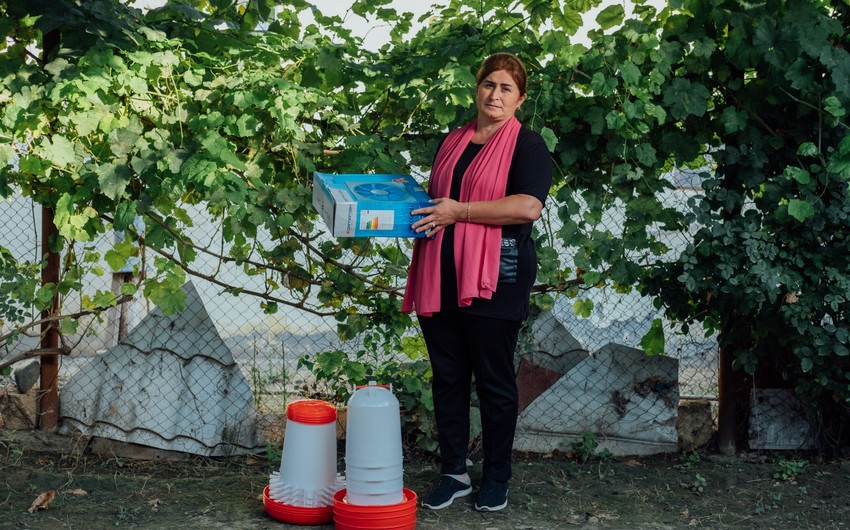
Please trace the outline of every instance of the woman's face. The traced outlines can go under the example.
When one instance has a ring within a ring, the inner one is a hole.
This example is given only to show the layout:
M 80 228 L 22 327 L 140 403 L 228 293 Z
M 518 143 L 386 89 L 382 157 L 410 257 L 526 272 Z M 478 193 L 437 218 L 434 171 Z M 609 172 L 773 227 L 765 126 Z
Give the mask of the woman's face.
M 519 90 L 512 76 L 506 70 L 496 70 L 485 77 L 477 87 L 476 96 L 476 102 L 479 118 L 486 118 L 493 121 L 504 121 L 512 117 L 525 99 L 526 95 L 521 95 Z

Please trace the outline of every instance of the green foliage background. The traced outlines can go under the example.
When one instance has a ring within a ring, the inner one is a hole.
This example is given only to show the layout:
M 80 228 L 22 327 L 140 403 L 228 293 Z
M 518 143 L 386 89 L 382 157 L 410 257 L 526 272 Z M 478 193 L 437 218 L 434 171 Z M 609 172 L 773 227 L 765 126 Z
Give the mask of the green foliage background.
M 275 10 L 273 0 L 184 0 L 144 13 L 110 0 L 0 3 L 0 33 L 7 36 L 0 58 L 0 197 L 18 191 L 54 211 L 60 235 L 53 248 L 71 250 L 58 285 L 38 286 L 32 266 L 0 253 L 0 289 L 18 304 L 0 305 L 5 326 L 22 325 L 29 317 L 20 307 L 45 308 L 56 289 L 64 296 L 81 288 L 82 273 L 104 260 L 115 270 L 137 255 L 143 270 L 154 269 L 137 288 L 167 312 L 182 308 L 181 286 L 200 252 L 239 263 L 247 273 L 265 278 L 261 292 L 227 284 L 221 286 L 236 295 L 254 295 L 270 314 L 285 305 L 337 319 L 340 337 L 365 337 L 374 348 L 396 352 L 413 321 L 398 310 L 410 253 L 407 240 L 328 239 L 311 205 L 311 172 L 407 172 L 428 168 L 441 134 L 473 117 L 474 70 L 486 54 L 505 49 L 521 56 L 529 67 L 529 100 L 520 119 L 547 139 L 557 171 L 552 196 L 559 223 L 541 223 L 536 235 L 541 262 L 534 304 L 545 310 L 560 293 L 576 298 L 575 311 L 588 314 L 593 305 L 580 297 L 583 290 L 605 284 L 650 295 L 683 327 L 701 325 L 735 355 L 736 365 L 750 373 L 770 366 L 806 393 L 845 407 L 850 403 L 848 238 L 850 158 L 846 111 L 850 105 L 850 57 L 847 52 L 848 5 L 840 0 L 767 0 L 763 2 L 675 0 L 661 10 L 637 0 L 628 18 L 622 4 L 600 10 L 589 48 L 572 42 L 585 12 L 603 3 L 596 0 L 449 1 L 431 9 L 411 36 L 412 15 L 393 10 L 385 0 L 353 1 L 349 14 L 369 18 L 389 31 L 389 42 L 376 52 L 366 50 L 340 18 L 312 11 L 316 21 L 304 27 L 298 16 L 310 4 L 297 0 Z M 665 174 L 675 168 L 702 168 L 703 192 L 684 213 L 663 205 L 660 196 L 672 187 Z M 188 239 L 189 205 L 203 205 L 221 225 L 226 254 Z M 672 259 L 656 232 L 691 230 L 697 231 L 689 248 Z M 102 257 L 82 248 L 110 227 L 131 235 Z M 641 343 L 649 353 L 663 353 L 663 331 L 657 322 Z M 104 308 L 115 302 L 108 292 L 83 299 L 84 308 Z M 621 232 L 613 233 L 601 220 L 610 210 L 623 212 Z M 43 58 L 39 50 L 45 36 L 59 36 L 59 45 Z M 139 215 L 146 221 L 140 233 L 133 222 Z

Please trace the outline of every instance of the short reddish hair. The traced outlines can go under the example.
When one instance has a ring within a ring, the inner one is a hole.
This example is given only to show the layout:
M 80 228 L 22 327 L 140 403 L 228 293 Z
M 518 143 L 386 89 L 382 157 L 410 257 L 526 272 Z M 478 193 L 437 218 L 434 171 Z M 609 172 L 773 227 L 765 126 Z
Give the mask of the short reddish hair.
M 485 78 L 495 71 L 503 70 L 510 74 L 516 84 L 521 97 L 526 94 L 527 82 L 527 74 L 525 66 L 519 58 L 511 53 L 503 52 L 499 52 L 488 56 L 482 63 L 476 77 L 476 85 L 480 85 Z

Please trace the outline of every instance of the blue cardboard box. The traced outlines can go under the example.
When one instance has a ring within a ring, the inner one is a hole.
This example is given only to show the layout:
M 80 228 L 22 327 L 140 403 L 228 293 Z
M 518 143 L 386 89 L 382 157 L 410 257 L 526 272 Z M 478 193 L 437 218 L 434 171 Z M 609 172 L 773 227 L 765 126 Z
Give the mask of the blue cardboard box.
M 313 204 L 324 220 L 334 237 L 424 237 L 424 232 L 417 234 L 411 229 L 411 225 L 419 216 L 410 215 L 413 210 L 430 205 L 430 198 L 420 184 L 409 175 L 391 174 L 330 174 L 314 172 L 313 187 Z

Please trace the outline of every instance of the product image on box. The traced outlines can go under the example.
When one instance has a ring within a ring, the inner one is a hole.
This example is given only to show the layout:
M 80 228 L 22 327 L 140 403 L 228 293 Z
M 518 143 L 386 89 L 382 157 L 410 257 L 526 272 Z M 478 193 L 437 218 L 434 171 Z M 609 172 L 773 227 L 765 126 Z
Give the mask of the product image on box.
M 360 184 L 349 182 L 348 187 L 359 201 L 375 200 L 378 201 L 408 201 L 412 199 L 411 195 L 405 191 L 403 183 L 396 182 L 382 183 L 368 183 Z
M 411 227 L 418 217 L 410 213 L 416 209 L 430 205 L 430 198 L 418 182 L 409 175 L 387 174 L 330 174 L 315 172 L 313 183 L 313 204 L 335 237 L 424 237 L 424 233 L 416 234 Z

